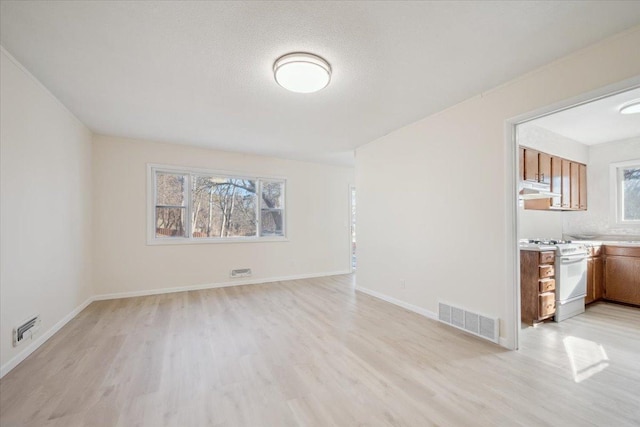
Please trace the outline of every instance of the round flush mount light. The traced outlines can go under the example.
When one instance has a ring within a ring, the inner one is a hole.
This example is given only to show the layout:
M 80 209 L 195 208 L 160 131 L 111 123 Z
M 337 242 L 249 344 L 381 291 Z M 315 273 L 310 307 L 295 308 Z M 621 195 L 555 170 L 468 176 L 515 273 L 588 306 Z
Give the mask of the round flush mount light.
M 274 76 L 277 83 L 284 88 L 291 91 L 299 93 L 311 93 L 321 90 L 329 84 L 332 70 L 330 64 L 322 58 L 314 54 L 298 52 L 300 53 L 290 53 L 282 56 L 275 61 L 273 68 Z
M 632 101 L 622 106 L 619 111 L 622 114 L 631 114 L 640 113 L 640 99 L 639 99 Z

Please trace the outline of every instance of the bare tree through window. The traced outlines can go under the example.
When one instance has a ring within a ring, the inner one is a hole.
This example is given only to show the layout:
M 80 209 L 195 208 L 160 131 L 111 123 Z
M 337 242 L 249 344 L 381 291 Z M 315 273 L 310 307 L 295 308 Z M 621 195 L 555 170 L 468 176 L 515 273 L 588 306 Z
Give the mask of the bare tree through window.
M 155 197 L 156 237 L 177 237 L 218 239 L 266 236 L 284 236 L 285 181 L 231 177 L 218 175 L 155 171 Z

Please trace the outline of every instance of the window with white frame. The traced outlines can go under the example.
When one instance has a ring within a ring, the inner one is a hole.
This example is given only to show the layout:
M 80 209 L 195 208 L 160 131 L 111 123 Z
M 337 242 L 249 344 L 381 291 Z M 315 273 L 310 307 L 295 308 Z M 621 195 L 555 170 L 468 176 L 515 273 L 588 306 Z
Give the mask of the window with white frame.
M 182 169 L 168 166 L 150 165 L 148 169 L 150 189 L 149 223 L 148 238 L 149 243 L 173 243 L 239 241 L 255 241 L 285 238 L 285 179 L 233 175 L 228 173 L 195 169 Z
M 611 164 L 612 200 L 612 211 L 617 225 L 636 225 L 640 226 L 640 159 L 636 160 Z

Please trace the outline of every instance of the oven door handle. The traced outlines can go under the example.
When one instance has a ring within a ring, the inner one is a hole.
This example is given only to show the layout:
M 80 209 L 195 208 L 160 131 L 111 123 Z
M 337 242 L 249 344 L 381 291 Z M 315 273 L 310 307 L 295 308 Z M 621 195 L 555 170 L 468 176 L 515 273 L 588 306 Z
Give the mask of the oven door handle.
M 569 263 L 579 262 L 583 260 L 586 260 L 587 257 L 584 255 L 577 255 L 575 256 L 565 256 L 560 258 L 561 262 L 566 264 Z

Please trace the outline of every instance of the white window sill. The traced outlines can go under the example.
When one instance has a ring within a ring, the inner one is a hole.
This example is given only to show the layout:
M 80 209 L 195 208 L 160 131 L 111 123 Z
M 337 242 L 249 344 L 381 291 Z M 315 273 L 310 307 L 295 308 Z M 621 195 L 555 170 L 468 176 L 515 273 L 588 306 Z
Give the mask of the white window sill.
M 238 243 L 262 243 L 283 242 L 287 242 L 290 240 L 286 237 L 257 237 L 255 238 L 226 238 L 222 239 L 218 238 L 199 238 L 195 239 L 183 238 L 157 238 L 147 239 L 147 245 L 151 246 L 162 245 L 180 245 L 203 244 L 215 244 Z

